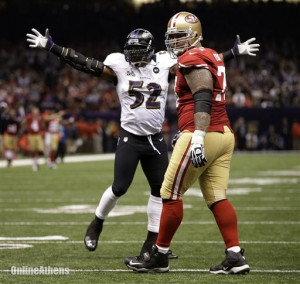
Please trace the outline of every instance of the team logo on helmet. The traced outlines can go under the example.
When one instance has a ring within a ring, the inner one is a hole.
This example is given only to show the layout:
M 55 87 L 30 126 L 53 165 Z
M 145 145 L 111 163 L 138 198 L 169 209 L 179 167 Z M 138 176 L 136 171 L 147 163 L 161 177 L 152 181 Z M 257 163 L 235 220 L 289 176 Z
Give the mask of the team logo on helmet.
M 186 16 L 185 19 L 186 22 L 189 23 L 195 24 L 196 23 L 199 21 L 197 17 L 192 14 L 190 14 Z

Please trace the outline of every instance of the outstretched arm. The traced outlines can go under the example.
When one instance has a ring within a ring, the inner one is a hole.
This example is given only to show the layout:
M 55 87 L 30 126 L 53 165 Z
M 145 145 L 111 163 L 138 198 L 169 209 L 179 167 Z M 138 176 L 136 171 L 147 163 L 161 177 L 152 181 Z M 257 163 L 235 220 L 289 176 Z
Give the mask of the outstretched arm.
M 29 33 L 25 36 L 27 36 L 27 42 L 29 42 L 29 47 L 34 48 L 39 48 L 50 52 L 57 56 L 64 62 L 74 68 L 80 71 L 91 74 L 98 77 L 114 82 L 116 81 L 116 76 L 114 72 L 109 68 L 105 66 L 102 62 L 90 57 L 87 57 L 76 51 L 70 48 L 62 47 L 54 43 L 48 29 L 46 29 L 44 37 L 40 32 L 33 28 L 32 30 L 33 34 Z
M 256 40 L 256 38 L 252 38 L 242 43 L 240 40 L 240 36 L 238 35 L 237 34 L 236 39 L 236 40 L 233 47 L 229 50 L 222 53 L 219 53 L 219 55 L 224 62 L 226 62 L 234 58 L 245 55 L 254 56 L 256 56 L 256 52 L 260 51 L 259 50 L 260 44 L 256 43 L 252 43 Z M 170 73 L 171 75 L 175 75 L 177 68 L 177 64 L 170 68 Z
M 256 43 L 252 43 L 256 40 L 256 38 L 252 38 L 242 43 L 238 34 L 236 37 L 236 40 L 233 47 L 229 50 L 220 54 L 223 59 L 224 62 L 226 62 L 236 57 L 243 55 L 256 56 L 256 52 L 260 51 L 259 50 L 260 44 Z

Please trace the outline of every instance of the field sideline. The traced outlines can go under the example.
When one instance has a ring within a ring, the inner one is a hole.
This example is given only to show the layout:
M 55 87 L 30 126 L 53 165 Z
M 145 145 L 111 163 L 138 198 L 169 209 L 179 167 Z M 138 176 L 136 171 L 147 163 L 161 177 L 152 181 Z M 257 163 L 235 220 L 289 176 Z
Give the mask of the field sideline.
M 149 191 L 146 180 L 139 165 L 134 181 L 127 194 L 121 198 L 105 223 L 97 251 L 91 253 L 84 249 L 83 238 L 87 226 L 92 218 L 101 193 L 112 183 L 114 154 L 71 156 L 66 158 L 64 164 L 59 165 L 57 170 L 50 170 L 43 164 L 39 172 L 31 172 L 31 159 L 20 159 L 15 161 L 13 168 L 5 168 L 5 161 L 0 161 L 0 204 L 0 283 L 88 283 L 92 281 L 96 283 L 279 283 L 300 283 L 300 194 L 300 160 L 299 152 L 287 153 L 235 153 L 232 164 L 228 196 L 238 212 L 240 241 L 251 269 L 249 275 L 212 275 L 208 273 L 209 266 L 219 263 L 224 257 L 224 246 L 212 215 L 205 205 L 196 183 L 184 196 L 185 216 L 172 244 L 172 250 L 179 255 L 179 260 L 170 260 L 170 272 L 165 274 L 137 274 L 127 269 L 123 262 L 125 256 L 138 253 L 146 233 L 146 210 Z M 32 275 L 19 275 L 13 270 L 22 269 Z M 52 271 L 56 269 L 66 269 L 64 275 L 57 275 Z M 40 270 L 49 267 L 51 275 L 45 275 Z M 36 269 L 37 273 L 33 275 L 32 270 Z
M 114 154 L 112 153 L 108 153 L 110 154 L 98 154 L 82 155 L 66 156 L 64 160 L 65 163 L 86 162 L 99 161 L 113 160 L 114 158 Z M 32 165 L 32 160 L 28 158 L 20 158 L 22 159 L 17 159 L 13 161 L 13 167 L 17 167 L 24 166 Z M 7 164 L 5 160 L 1 160 L 3 161 L 0 161 L 0 168 L 4 168 Z M 38 161 L 40 165 L 45 164 L 45 159 L 43 158 L 39 158 Z

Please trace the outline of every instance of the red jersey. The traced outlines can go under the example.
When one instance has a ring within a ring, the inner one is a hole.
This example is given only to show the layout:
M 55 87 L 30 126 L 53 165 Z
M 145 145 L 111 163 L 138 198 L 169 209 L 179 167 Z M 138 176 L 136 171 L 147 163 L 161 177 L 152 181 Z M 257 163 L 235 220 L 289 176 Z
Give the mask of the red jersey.
M 188 51 L 178 58 L 178 67 L 176 74 L 176 78 L 175 91 L 178 97 L 177 107 L 178 117 L 178 124 L 180 131 L 187 130 L 194 132 L 194 100 L 190 88 L 189 88 L 182 72 L 184 68 L 196 67 L 199 68 L 205 68 L 211 72 L 213 79 L 212 104 L 210 125 L 208 131 L 210 132 L 215 131 L 220 132 L 224 132 L 224 126 L 228 126 L 232 131 L 226 110 L 225 99 L 225 94 L 227 90 L 225 68 L 224 63 L 216 51 L 208 48 L 201 47 L 199 48 L 195 48 Z
M 6 123 L 6 128 L 5 133 L 9 135 L 16 136 L 18 134 L 19 128 L 19 122 L 13 119 L 9 119 Z
M 40 134 L 42 131 L 42 121 L 43 119 L 41 115 L 34 117 L 30 114 L 26 116 L 27 128 L 29 134 Z
M 46 130 L 50 133 L 55 134 L 59 133 L 59 130 L 60 122 L 59 118 L 54 118 L 48 121 L 48 128 L 47 126 L 48 130 Z

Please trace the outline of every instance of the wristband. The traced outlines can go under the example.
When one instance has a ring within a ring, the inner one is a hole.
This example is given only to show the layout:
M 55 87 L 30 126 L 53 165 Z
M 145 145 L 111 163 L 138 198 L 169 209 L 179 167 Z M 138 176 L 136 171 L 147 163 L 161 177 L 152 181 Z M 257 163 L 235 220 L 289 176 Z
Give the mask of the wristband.
M 221 54 L 223 54 L 223 58 L 224 62 L 229 60 L 235 58 L 235 55 L 232 49 L 229 50 L 225 52 Z
M 201 130 L 195 130 L 192 136 L 191 144 L 192 143 L 193 144 L 201 144 L 203 145 L 205 134 L 206 136 L 206 132 Z
M 50 51 L 51 51 L 52 47 L 53 49 L 54 43 L 53 41 L 51 45 L 51 47 L 47 50 Z

